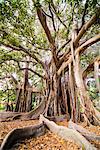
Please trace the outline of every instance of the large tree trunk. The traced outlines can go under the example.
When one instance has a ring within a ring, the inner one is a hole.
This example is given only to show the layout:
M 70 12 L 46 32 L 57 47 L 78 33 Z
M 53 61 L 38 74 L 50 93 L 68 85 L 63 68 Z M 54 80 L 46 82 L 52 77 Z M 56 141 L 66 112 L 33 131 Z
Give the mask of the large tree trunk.
M 69 86 L 70 92 L 71 106 L 72 110 L 71 115 L 71 119 L 75 122 L 79 121 L 78 120 L 77 118 L 78 118 L 76 110 L 76 105 L 77 101 L 76 103 L 77 99 L 76 92 L 75 83 L 74 74 L 72 68 L 73 70 L 72 65 L 70 62 L 69 67 Z
M 97 112 L 94 107 L 92 101 L 91 101 L 89 96 L 86 90 L 82 76 L 82 72 L 80 66 L 80 62 L 79 53 L 77 53 L 75 57 L 76 58 L 75 62 L 76 60 L 75 67 L 75 71 L 76 69 L 75 74 L 75 79 L 77 87 L 79 92 L 80 97 L 79 101 L 80 100 L 81 107 L 82 107 L 84 111 L 83 112 L 87 118 L 87 120 L 88 118 L 90 122 L 95 124 L 99 124 L 99 120 L 98 122 L 99 116 L 97 118 Z M 100 116 L 99 112 L 98 113 Z
M 66 90 L 65 86 L 63 82 L 61 82 L 61 77 L 57 77 L 55 74 L 51 80 L 51 85 L 49 91 L 49 95 L 47 99 L 47 101 L 45 113 L 46 116 L 55 116 L 65 114 L 67 114 L 69 117 L 68 112 L 67 97 Z
M 66 93 L 65 93 L 66 91 L 64 83 L 61 80 L 61 76 L 58 76 L 57 73 L 57 69 L 55 64 L 54 61 L 52 61 L 50 66 L 49 68 L 49 64 L 46 64 L 46 69 L 47 67 L 46 73 L 47 77 L 46 86 L 47 90 L 46 88 L 46 103 L 45 116 L 55 116 L 59 115 L 64 114 L 66 113 L 68 108 L 67 107 L 67 102 Z
M 22 86 L 18 86 L 18 89 L 16 91 L 16 99 L 15 112 L 27 112 L 32 110 L 32 91 L 28 90 L 28 88 L 31 88 L 30 84 L 29 86 L 28 84 L 26 89 L 25 90 L 23 84 Z
M 19 110 L 20 103 L 21 93 L 22 90 L 21 89 L 17 89 L 16 92 L 16 99 L 15 112 L 18 112 Z
M 93 110 L 95 110 L 92 103 L 86 90 L 82 76 L 82 71 L 80 65 L 80 60 L 79 51 L 76 52 L 77 46 L 78 48 L 79 43 L 78 42 L 75 46 L 74 40 L 75 41 L 77 37 L 77 33 L 78 29 L 77 23 L 74 19 L 73 27 L 72 38 L 71 44 L 71 48 L 72 62 L 69 63 L 69 82 L 71 94 L 73 104 L 71 105 L 74 105 L 74 109 L 75 113 L 73 115 L 72 119 L 77 117 L 78 119 L 78 113 L 76 111 L 79 106 L 77 108 L 78 101 L 80 101 L 80 104 L 82 108 L 84 115 L 85 120 L 89 123 L 89 121 L 92 123 L 97 124 L 97 121 L 99 125 L 99 122 L 95 115 L 95 111 Z M 71 64 L 73 61 L 73 70 L 74 74 L 73 76 L 72 71 Z M 77 94 L 76 91 L 76 87 L 77 89 Z M 95 121 L 92 119 L 95 118 Z M 74 120 L 73 120 L 74 122 L 76 121 Z

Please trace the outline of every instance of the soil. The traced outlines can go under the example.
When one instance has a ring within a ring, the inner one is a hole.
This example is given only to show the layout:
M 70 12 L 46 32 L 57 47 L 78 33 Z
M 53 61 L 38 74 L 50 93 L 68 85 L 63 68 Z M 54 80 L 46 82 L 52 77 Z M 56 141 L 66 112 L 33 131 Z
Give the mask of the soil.
M 35 138 L 25 139 L 27 140 L 21 141 L 21 142 L 14 145 L 11 150 L 78 150 L 80 149 L 77 144 L 71 141 L 66 141 L 59 137 L 55 134 L 50 132 L 51 131 L 47 131 L 45 135 Z M 14 128 L 18 128 L 27 126 L 32 125 L 36 125 L 38 122 L 38 120 L 23 121 L 17 120 L 16 121 L 8 122 L 0 122 L 0 144 L 1 144 L 3 140 L 7 133 L 13 129 Z M 98 135 L 100 135 L 100 127 L 98 126 L 94 126 L 88 127 L 83 124 L 79 124 L 81 125 L 90 131 L 96 133 Z M 66 120 L 62 122 L 58 122 L 57 124 L 65 126 L 69 125 L 68 124 L 68 122 Z M 98 143 L 94 143 L 94 141 L 92 142 L 99 150 L 100 146 L 100 142 Z

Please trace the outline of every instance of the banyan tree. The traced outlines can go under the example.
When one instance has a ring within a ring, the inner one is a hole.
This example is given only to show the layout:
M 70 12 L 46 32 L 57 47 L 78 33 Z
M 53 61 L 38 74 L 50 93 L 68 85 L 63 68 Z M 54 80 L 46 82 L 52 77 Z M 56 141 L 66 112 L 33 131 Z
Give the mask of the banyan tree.
M 40 125 L 34 126 L 12 130 L 6 137 L 3 142 L 1 146 L 2 150 L 18 139 L 17 134 L 19 135 L 19 139 L 34 136 L 36 137 L 45 133 L 45 124 L 52 132 L 56 133 L 65 139 L 69 139 L 71 138 L 76 142 L 82 147 L 83 146 L 88 150 L 96 150 L 87 140 L 100 140 L 100 137 L 90 133 L 86 130 L 76 124 L 77 122 L 84 121 L 88 124 L 100 125 L 100 113 L 94 106 L 91 98 L 88 91 L 88 87 L 86 81 L 89 75 L 93 74 L 92 75 L 95 82 L 97 93 L 100 93 L 100 83 L 99 79 L 100 75 L 99 71 L 100 63 L 100 59 L 98 47 L 100 39 L 99 26 L 100 28 L 100 9 L 98 1 L 68 0 L 63 1 L 55 0 L 23 0 L 21 1 L 17 0 L 11 1 L 13 2 L 5 1 L 0 2 L 1 9 L 0 12 L 0 49 L 6 49 L 7 53 L 3 53 L 0 57 L 2 60 L 0 63 L 0 65 L 4 63 L 12 60 L 17 63 L 20 71 L 24 72 L 23 81 L 18 81 L 12 76 L 16 92 L 16 101 L 14 112 L 0 112 L 0 121 L 8 121 L 18 119 L 24 120 L 33 119 L 37 119 L 40 115 Z M 38 88 L 33 84 L 32 86 L 29 82 L 30 77 L 29 76 L 30 72 L 39 77 L 39 84 L 42 83 L 42 88 Z M 69 128 L 61 127 L 57 126 L 54 122 L 47 120 L 49 119 L 54 121 L 61 120 L 65 117 L 69 123 Z M 95 54 L 85 66 L 84 68 L 82 65 L 82 56 L 86 57 L 88 52 L 92 53 L 92 49 Z M 38 93 L 40 95 L 40 99 L 34 109 L 32 109 L 32 93 Z M 14 52 L 18 52 L 22 54 L 20 61 L 16 55 L 9 55 Z M 25 67 L 20 66 L 21 59 L 23 60 L 25 57 Z M 32 60 L 32 64 L 30 65 L 30 60 Z M 23 132 L 23 134 L 19 134 Z
M 24 77 L 24 81 L 22 85 L 16 82 L 16 103 L 15 112 L 26 112 L 31 110 L 32 104 L 32 92 L 34 92 L 33 87 L 29 84 L 28 79 L 28 70 L 40 77 L 43 83 L 43 87 L 40 92 L 42 93 L 43 98 L 36 110 L 38 112 L 40 108 L 44 109 L 41 112 L 46 116 L 57 116 L 66 115 L 68 120 L 70 117 L 74 122 L 78 122 L 82 119 L 89 123 L 95 124 L 99 124 L 100 114 L 93 105 L 85 84 L 85 80 L 88 74 L 94 71 L 94 76 L 98 92 L 100 91 L 99 73 L 100 57 L 98 56 L 83 70 L 81 63 L 81 56 L 94 44 L 99 43 L 100 39 L 100 35 L 98 29 L 100 21 L 99 17 L 100 15 L 100 10 L 99 5 L 93 2 L 90 3 L 86 0 L 86 2 L 80 1 L 54 1 L 53 0 L 47 1 L 34 1 L 19 2 L 15 1 L 10 3 L 1 2 L 1 10 L 0 15 L 2 20 L 1 23 L 0 33 L 1 35 L 1 46 L 12 51 L 17 51 L 22 52 L 40 66 L 42 71 L 39 72 L 35 70 L 30 68 L 28 61 L 25 67 L 20 69 L 25 71 Z M 11 7 L 8 12 L 2 8 L 6 6 L 6 4 L 9 9 Z M 14 18 L 9 17 L 8 13 L 14 14 Z M 17 2 L 21 6 L 18 8 Z M 7 24 L 7 18 L 10 21 Z M 4 12 L 5 16 L 1 16 Z

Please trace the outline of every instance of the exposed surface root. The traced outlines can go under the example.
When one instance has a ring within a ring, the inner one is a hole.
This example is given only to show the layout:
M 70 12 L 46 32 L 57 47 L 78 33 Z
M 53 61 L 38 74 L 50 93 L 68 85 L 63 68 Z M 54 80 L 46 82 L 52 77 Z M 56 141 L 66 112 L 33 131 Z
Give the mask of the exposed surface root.
M 1 145 L 0 150 L 7 150 L 13 146 L 14 143 L 15 145 L 15 141 L 16 142 L 23 139 L 33 137 L 37 137 L 44 134 L 45 132 L 45 126 L 42 124 L 37 124 L 39 125 L 32 126 L 21 128 L 17 128 L 10 131 L 6 136 L 3 141 Z
M 34 150 L 38 150 L 42 149 L 45 150 L 49 149 L 60 150 L 78 150 L 80 145 L 78 141 L 77 143 L 77 140 L 81 140 L 77 137 L 78 133 L 77 135 L 74 134 L 75 138 L 73 140 L 73 135 L 71 135 L 69 131 L 65 132 L 66 127 L 63 127 L 68 125 L 67 121 L 64 120 L 63 122 L 59 122 L 57 123 L 64 126 L 58 126 L 58 125 L 51 121 L 45 118 L 46 120 L 42 121 L 45 123 L 45 121 L 48 121 L 50 126 L 50 124 L 53 125 L 53 128 L 49 128 L 53 133 L 47 131 L 45 135 L 41 136 L 42 137 L 32 138 L 41 135 L 41 129 L 37 128 L 35 129 L 36 133 L 35 135 L 34 130 L 32 130 L 34 126 L 27 127 L 21 128 L 22 129 L 26 129 L 27 132 L 24 132 L 24 130 L 22 130 L 19 134 L 20 129 L 18 127 L 22 127 L 26 125 L 28 126 L 33 124 L 37 124 L 38 120 L 37 121 L 33 120 L 29 121 L 16 121 L 5 123 L 7 122 L 1 122 L 0 124 L 3 131 L 0 131 L 1 137 L 6 139 L 5 142 L 2 143 L 2 145 L 6 143 L 6 144 L 9 147 L 10 142 L 7 142 L 7 140 L 7 139 L 11 141 L 12 141 L 14 145 L 14 141 L 18 141 L 19 143 L 15 144 L 15 150 L 17 147 L 17 150 L 30 150 L 28 149 Z M 85 135 L 87 135 L 90 133 L 92 134 L 90 135 L 94 135 L 97 136 L 95 134 L 88 131 L 89 130 L 92 132 L 91 127 L 87 127 L 87 130 L 78 125 L 75 124 L 78 128 L 79 130 L 77 131 L 79 131 L 81 127 L 81 134 L 87 132 L 88 134 Z M 100 133 L 99 131 L 99 127 L 98 126 L 96 130 L 96 127 L 94 126 L 92 126 L 94 132 L 95 130 L 96 134 Z M 5 136 L 5 134 L 3 137 L 3 132 L 4 134 L 6 127 L 7 129 L 6 135 L 7 133 L 9 134 Z M 81 147 L 85 149 L 87 148 L 84 145 L 83 147 L 84 141 L 81 142 L 83 142 Z M 22 139 L 26 139 L 22 143 L 21 141 Z M 100 140 L 99 142 L 99 145 L 97 146 L 99 149 L 100 144 Z M 14 146 L 13 146 L 11 150 L 14 150 Z M 93 145 L 91 150 L 96 148 L 94 148 Z M 57 129 L 56 131 L 55 126 L 56 124 Z M 17 136 L 14 136 L 14 134 L 16 135 L 17 135 L 19 132 L 18 136 Z M 28 137 L 32 137 L 28 140 L 26 138 L 30 138 Z M 81 141 L 82 140 L 84 139 L 83 135 Z M 16 129 L 13 129 L 14 127 L 16 127 Z M 68 129 L 67 127 L 67 129 L 71 131 L 71 129 Z M 96 141 L 97 140 L 98 142 L 98 139 L 94 140 Z M 11 128 L 13 130 L 11 132 Z M 13 141 L 12 138 L 12 136 L 13 137 Z M 91 144 L 88 145 L 91 146 Z M 30 134 L 32 133 L 33 135 Z M 99 137 L 98 135 L 97 138 Z M 19 142 L 18 139 L 20 140 Z M 37 127 L 36 125 L 35 127 Z M 60 129 L 60 133 L 59 131 Z M 75 132 L 71 132 L 73 133 Z M 13 135 L 10 134 L 12 134 L 13 133 Z M 89 146 L 88 149 L 89 150 Z M 23 135 L 22 133 L 23 132 Z M 94 142 L 93 143 L 94 145 Z
M 40 115 L 40 122 L 44 122 L 51 132 L 55 133 L 59 136 L 66 140 L 71 140 L 78 144 L 81 148 L 85 148 L 87 150 L 96 150 L 96 148 L 87 141 L 80 133 L 75 130 L 71 129 L 68 128 L 63 126 L 59 126 L 52 121 L 50 121 L 47 119 L 42 115 Z
M 1 122 L 6 121 L 10 121 L 20 119 L 20 120 L 24 120 L 37 119 L 40 115 L 41 114 L 44 112 L 45 106 L 45 101 L 43 101 L 38 105 L 40 106 L 38 106 L 33 110 L 28 113 L 24 113 L 12 112 L 1 112 L 0 115 L 0 121 L 3 121 Z
M 100 136 L 98 136 L 95 134 L 91 132 L 90 132 L 81 126 L 74 123 L 70 120 L 68 126 L 68 128 L 73 129 L 77 131 L 83 135 L 86 139 L 90 141 L 95 141 L 93 140 L 97 141 L 100 141 Z

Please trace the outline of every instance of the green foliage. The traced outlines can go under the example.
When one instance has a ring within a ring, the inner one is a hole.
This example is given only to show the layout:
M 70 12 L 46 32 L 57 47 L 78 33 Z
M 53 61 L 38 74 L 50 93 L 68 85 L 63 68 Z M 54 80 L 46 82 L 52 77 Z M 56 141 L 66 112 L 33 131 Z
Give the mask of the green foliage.
M 95 44 L 97 45 L 93 46 L 86 51 L 86 52 L 81 55 L 80 59 L 82 68 L 84 69 L 91 63 L 91 59 L 93 61 L 99 54 L 99 44 Z
M 84 3 L 86 1 L 82 0 L 65 0 L 67 3 L 67 1 L 71 3 L 69 4 L 76 3 L 78 6 L 80 3 Z M 93 7 L 97 6 L 95 5 L 99 3 L 99 0 L 89 0 L 88 4 L 89 2 L 89 6 Z
M 95 82 L 94 83 L 93 81 L 88 83 L 89 85 L 89 93 L 92 99 L 96 99 L 98 96 L 97 90 L 96 87 Z
M 2 90 L 0 90 L 0 101 L 2 102 L 3 101 L 7 101 L 5 102 L 10 101 L 15 101 L 15 91 L 13 89 L 5 90 L 6 88 Z M 9 86 L 9 88 L 10 88 L 10 87 Z
M 0 111 L 4 110 L 5 108 L 3 104 L 0 104 Z
M 51 57 L 51 52 L 45 51 L 38 48 L 39 47 L 43 49 L 51 49 L 51 48 L 47 40 L 47 38 L 38 20 L 35 7 L 42 7 L 44 11 L 47 15 L 51 16 L 51 14 L 49 8 L 49 4 L 51 7 L 52 1 L 50 0 L 35 0 L 35 3 L 30 3 L 29 0 L 0 0 L 0 43 L 15 46 L 18 48 L 22 46 L 23 47 L 28 50 L 31 54 L 31 55 L 35 54 L 40 60 L 44 61 L 50 57 Z M 55 40 L 56 45 L 58 49 L 62 44 L 64 42 L 69 38 L 71 33 L 73 21 L 73 14 L 78 20 L 80 26 L 84 10 L 85 5 L 84 0 L 55 0 L 54 3 L 56 11 L 56 13 L 55 14 L 53 8 L 51 9 L 54 16 L 54 23 L 56 27 L 56 32 L 54 32 L 52 19 L 51 18 L 47 16 L 48 27 L 49 27 L 52 35 Z M 20 62 L 24 60 L 28 54 L 24 53 L 25 52 L 11 50 L 10 48 L 0 47 L 0 77 L 3 77 L 10 74 L 16 73 L 19 81 L 22 81 L 23 77 L 23 72 L 19 70 L 19 63 L 22 68 L 24 66 L 24 62 Z M 88 4 L 88 7 L 86 16 L 85 21 L 89 20 L 92 14 L 93 14 L 97 4 L 100 1 L 96 0 L 90 0 Z M 90 52 L 89 54 L 85 53 L 85 54 L 81 56 L 81 64 L 84 69 L 97 54 L 92 53 Z M 30 72 L 29 74 L 29 78 L 32 84 L 36 86 L 40 89 L 42 89 L 43 85 L 43 84 L 40 78 L 36 75 Z M 84 39 L 89 38 L 94 35 L 98 33 L 98 24 L 96 24 L 90 29 L 84 37 Z M 33 63 L 33 62 L 37 62 L 33 59 L 30 60 L 34 61 L 28 66 L 37 72 L 41 74 L 43 74 L 44 71 L 40 64 L 36 64 L 34 68 Z M 0 96 L 1 100 L 4 100 L 4 98 L 7 98 L 7 93 L 1 90 L 0 92 Z M 14 90 L 14 85 L 13 85 L 11 80 L 7 80 L 7 83 L 9 83 L 9 89 L 10 87 Z M 14 91 L 10 97 L 11 101 L 15 99 Z M 61 23 L 58 18 L 59 17 L 60 18 L 62 22 L 64 22 L 67 28 L 64 27 Z M 3 85 L 3 90 L 7 89 L 5 81 Z M 90 87 L 90 92 L 95 91 L 94 87 L 92 90 Z M 66 49 L 64 49 L 61 53 L 66 51 Z M 92 97 L 97 97 L 92 94 Z

